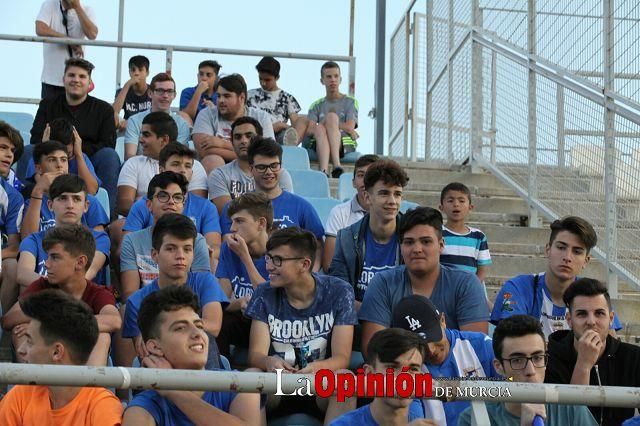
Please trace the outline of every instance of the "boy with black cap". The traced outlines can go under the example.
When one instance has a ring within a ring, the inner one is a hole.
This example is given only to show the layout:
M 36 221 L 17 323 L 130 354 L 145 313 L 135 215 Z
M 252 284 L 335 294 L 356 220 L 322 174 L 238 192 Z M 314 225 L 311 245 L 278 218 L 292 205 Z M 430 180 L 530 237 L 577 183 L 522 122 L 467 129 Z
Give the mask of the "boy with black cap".
M 401 300 L 394 308 L 391 327 L 396 328 L 401 328 L 414 332 L 424 339 L 427 348 L 423 363 L 434 378 L 443 377 L 459 377 L 463 378 L 478 377 L 497 377 L 498 375 L 493 365 L 494 355 L 492 345 L 492 339 L 483 333 L 450 329 L 446 328 L 446 322 L 445 317 L 428 298 L 420 295 L 411 295 Z M 433 412 L 439 409 L 431 403 L 423 411 L 432 413 L 432 417 L 437 418 L 446 416 L 446 424 L 451 425 L 457 424 L 458 415 L 470 405 L 469 401 L 455 401 L 442 404 L 445 413 Z M 424 409 L 418 405 L 427 403 L 427 400 L 414 402 L 410 410 L 414 413 Z
M 308 121 L 306 116 L 298 114 L 301 108 L 294 96 L 279 88 L 277 84 L 280 76 L 280 63 L 270 55 L 262 58 L 256 66 L 259 78 L 260 87 L 247 92 L 247 105 L 267 112 L 271 119 L 276 141 L 281 144 L 296 146 L 304 135 Z M 291 121 L 291 127 L 286 123 Z

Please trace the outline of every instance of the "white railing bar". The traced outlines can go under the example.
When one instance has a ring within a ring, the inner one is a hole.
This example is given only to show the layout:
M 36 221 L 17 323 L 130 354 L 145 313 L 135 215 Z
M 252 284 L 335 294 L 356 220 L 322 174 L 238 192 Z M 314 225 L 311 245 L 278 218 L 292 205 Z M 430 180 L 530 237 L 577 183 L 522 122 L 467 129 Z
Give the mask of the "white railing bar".
M 601 15 L 574 14 L 558 12 L 547 12 L 538 10 L 536 13 L 538 15 L 559 16 L 577 18 L 602 19 Z M 521 9 L 501 8 L 483 7 L 480 9 L 487 11 L 506 12 L 527 14 L 527 10 Z M 640 19 L 637 19 L 625 17 L 615 17 L 614 19 L 617 21 L 625 21 L 640 22 Z
M 452 62 L 461 50 L 464 45 L 470 37 L 472 31 L 467 31 L 464 36 L 460 41 L 454 48 L 453 50 L 449 52 L 448 58 L 439 71 L 436 75 L 435 79 L 433 79 L 431 83 L 427 89 L 430 94 L 448 69 L 449 63 Z

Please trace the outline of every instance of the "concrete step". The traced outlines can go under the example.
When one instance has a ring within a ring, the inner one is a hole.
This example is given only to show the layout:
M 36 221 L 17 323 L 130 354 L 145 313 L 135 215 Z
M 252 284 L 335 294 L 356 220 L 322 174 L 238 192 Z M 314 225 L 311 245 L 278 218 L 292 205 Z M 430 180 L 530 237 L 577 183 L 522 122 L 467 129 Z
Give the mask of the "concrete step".
M 492 252 L 495 243 L 529 244 L 530 243 L 544 246 L 547 242 L 549 237 L 550 231 L 548 227 L 540 228 L 535 228 L 516 226 L 503 226 L 491 224 L 480 228 L 486 235 Z
M 473 212 L 494 213 L 503 213 L 527 215 L 527 205 L 525 201 L 519 198 L 513 197 L 475 197 L 473 202 L 475 207 Z M 440 203 L 440 198 L 439 194 L 416 191 L 404 191 L 404 199 L 415 202 L 423 206 L 427 206 L 437 208 Z
M 489 241 L 489 245 L 490 251 L 492 255 L 505 254 L 510 254 L 514 253 L 519 255 L 532 256 L 543 256 L 545 251 L 545 245 L 532 244 L 524 243 L 513 243 L 493 242 Z

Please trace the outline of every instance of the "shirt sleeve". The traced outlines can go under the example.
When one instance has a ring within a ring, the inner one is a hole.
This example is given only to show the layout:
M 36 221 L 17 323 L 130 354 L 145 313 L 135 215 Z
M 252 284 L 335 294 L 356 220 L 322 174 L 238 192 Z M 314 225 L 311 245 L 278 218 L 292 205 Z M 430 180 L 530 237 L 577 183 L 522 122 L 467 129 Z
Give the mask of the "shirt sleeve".
M 56 10 L 55 8 L 57 4 L 56 2 L 44 1 L 42 5 L 38 14 L 36 18 L 37 21 L 40 21 L 50 26 L 52 25 L 53 18 L 55 14 Z
M 280 175 L 279 185 L 283 190 L 294 194 L 293 187 L 291 176 L 287 170 L 283 169 Z
M 287 100 L 287 114 L 289 115 L 300 112 L 301 108 L 300 105 L 297 100 L 293 95 L 289 94 L 288 93 Z
M 132 234 L 126 234 L 123 239 L 121 248 L 120 267 L 122 272 L 131 270 L 138 271 L 138 268 L 136 260 L 136 255 L 133 242 Z
M 131 144 L 138 145 L 140 131 L 141 129 L 141 122 L 140 117 L 136 117 L 139 113 L 132 116 L 127 120 L 127 124 L 124 137 L 125 144 Z
M 198 113 L 194 124 L 192 132 L 193 134 L 200 133 L 208 135 L 215 135 L 215 132 L 213 120 L 213 114 L 217 113 L 217 109 L 210 108 L 206 108 Z
M 27 286 L 22 292 L 19 297 L 19 300 L 23 300 L 25 298 L 30 295 L 38 292 L 44 289 L 44 287 L 42 279 L 37 279 L 39 280 L 35 281 Z
M 358 116 L 357 101 L 353 98 L 350 97 L 348 98 L 351 102 L 348 103 L 345 113 L 345 117 L 346 121 L 350 120 L 354 120 L 356 124 L 358 121 Z
M 194 92 L 193 92 L 192 88 L 186 88 L 181 91 L 181 92 L 179 104 L 179 109 L 182 110 L 186 108 L 192 97 Z
M 334 325 L 356 325 L 358 322 L 357 313 L 355 307 L 355 296 L 353 288 L 349 284 L 340 286 L 342 294 L 342 296 L 337 299 L 337 309 Z
M 208 191 L 208 188 L 206 171 L 202 165 L 199 161 L 195 161 L 193 167 L 193 171 L 192 178 L 190 182 L 188 187 L 189 191 L 198 190 L 203 190 Z
M 178 135 L 177 140 L 178 142 L 186 145 L 191 137 L 190 129 L 188 125 L 184 119 L 178 115 L 172 116 L 176 122 L 178 129 Z
M 227 279 L 231 280 L 229 269 L 227 264 L 231 261 L 230 254 L 230 250 L 226 242 L 223 242 L 220 250 L 220 254 L 215 276 L 220 279 Z
M 225 181 L 223 172 L 220 168 L 216 168 L 210 174 L 207 181 L 208 185 L 209 197 L 212 199 L 218 198 L 224 196 L 230 196 L 230 193 Z M 282 179 L 280 182 L 282 183 Z
M 533 288 L 528 293 L 528 298 L 521 289 L 525 285 L 519 285 L 512 280 L 507 280 L 498 293 L 496 297 L 493 309 L 491 313 L 490 321 L 495 325 L 501 320 L 517 314 L 529 314 L 531 309 L 533 292 Z M 528 280 L 526 284 L 528 285 Z
M 127 215 L 125 224 L 123 228 L 124 231 L 133 232 L 143 229 L 151 225 L 151 215 L 148 210 L 144 198 L 135 202 Z
M 38 246 L 38 242 L 33 234 L 28 235 L 20 244 L 19 249 L 20 252 L 30 252 L 37 260 Z
M 137 189 L 137 179 L 138 171 L 135 163 L 138 161 L 137 157 L 133 157 L 125 161 L 120 171 L 118 179 L 117 186 L 128 186 Z
M 208 200 L 204 200 L 203 207 L 200 216 L 200 232 L 204 234 L 212 232 L 221 233 L 220 222 L 218 213 L 213 203 Z
M 95 293 L 92 307 L 97 313 L 106 306 L 111 305 L 115 306 L 116 302 L 113 294 L 110 290 L 103 286 L 96 286 L 92 289 Z
M 108 261 L 110 254 L 110 245 L 111 243 L 108 234 L 105 232 L 101 232 L 95 237 L 96 243 L 96 250 L 102 253 L 106 256 Z
M 96 425 L 106 425 L 111 426 L 120 425 L 121 423 L 123 412 L 123 406 L 119 399 L 109 391 L 105 389 L 103 395 L 99 395 L 99 397 L 92 400 L 91 420 L 91 424 Z
M 211 272 L 211 268 L 209 260 L 209 253 L 207 245 L 205 239 L 202 235 L 198 235 L 195 246 L 194 255 L 194 259 L 191 267 L 191 271 L 196 272 Z
M 100 110 L 100 114 L 96 116 L 97 122 L 95 124 L 98 129 L 97 136 L 98 134 L 98 141 L 88 152 L 92 155 L 94 154 L 102 148 L 106 147 L 115 148 L 116 140 L 116 131 L 114 117 L 114 111 L 111 105 L 103 102 Z M 90 19 L 95 22 L 91 17 Z
M 456 295 L 456 317 L 459 326 L 475 322 L 489 321 L 489 313 L 485 295 L 482 284 L 475 274 L 465 273 L 465 277 L 460 279 L 458 286 L 458 291 Z
M 328 236 L 337 237 L 338 231 L 345 227 L 343 224 L 345 222 L 343 213 L 344 209 L 342 205 L 337 205 L 330 210 L 327 221 L 325 231 L 325 235 Z
M 492 262 L 487 239 L 483 232 L 480 242 L 478 255 L 477 260 L 478 266 L 487 266 L 493 263 Z
M 139 307 L 139 303 L 138 298 L 134 292 L 127 300 L 126 305 L 123 324 L 122 329 L 122 337 L 127 338 L 132 338 L 140 335 L 140 331 L 137 324 L 137 319 Z
M 319 121 L 319 114 L 318 107 L 319 103 L 317 102 L 313 104 L 312 105 L 308 112 L 308 119 L 316 123 L 320 122 Z
M 86 219 L 88 227 L 94 229 L 96 226 L 103 225 L 105 226 L 109 224 L 109 219 L 104 209 L 97 199 L 91 196 L 88 197 L 89 204 L 88 211 L 83 215 Z
M 9 391 L 0 401 L 0 424 L 7 426 L 20 426 L 24 424 L 23 417 L 25 409 L 26 410 L 29 403 L 25 397 L 22 386 L 18 385 Z
M 206 274 L 206 280 L 199 286 L 198 293 L 201 305 L 204 306 L 209 303 L 216 302 L 221 302 L 223 309 L 228 305 L 229 301 L 226 295 L 219 284 L 216 278 L 211 274 Z
M 260 116 L 258 120 L 263 128 L 263 137 L 275 139 L 275 135 L 272 124 L 271 119 L 269 114 L 261 110 L 258 110 L 261 112 Z
M 132 399 L 128 405 L 128 407 L 139 407 L 147 411 L 154 420 L 156 425 L 160 425 L 164 424 L 163 419 L 163 408 L 164 404 L 161 404 L 161 396 L 154 391 L 145 391 L 138 394 Z
M 265 305 L 264 294 L 267 284 L 261 284 L 255 291 L 249 302 L 245 311 L 245 316 L 254 320 L 257 320 L 268 324 L 268 317 L 267 308 Z
M 346 228 L 339 231 L 337 235 L 335 245 L 333 257 L 330 264 L 328 274 L 332 276 L 337 277 L 354 285 L 356 284 L 351 282 L 351 278 L 349 274 L 349 269 L 348 269 L 346 256 L 342 247 L 340 233 L 343 232 L 348 232 L 350 231 Z M 369 291 L 367 287 L 367 292 Z
M 19 228 L 21 227 L 23 215 L 24 207 L 24 199 L 21 194 L 14 190 L 8 193 L 9 204 L 5 223 L 5 227 L 7 235 L 18 234 L 19 232 Z
M 222 236 L 227 234 L 230 233 L 231 221 L 228 214 L 228 207 L 229 203 L 227 203 L 224 207 L 221 215 L 220 216 L 220 224 Z
M 360 321 L 369 321 L 387 327 L 391 324 L 392 313 L 391 298 L 388 289 L 388 284 L 384 275 L 379 273 L 374 276 L 370 282 L 365 293 L 359 312 L 358 317 Z

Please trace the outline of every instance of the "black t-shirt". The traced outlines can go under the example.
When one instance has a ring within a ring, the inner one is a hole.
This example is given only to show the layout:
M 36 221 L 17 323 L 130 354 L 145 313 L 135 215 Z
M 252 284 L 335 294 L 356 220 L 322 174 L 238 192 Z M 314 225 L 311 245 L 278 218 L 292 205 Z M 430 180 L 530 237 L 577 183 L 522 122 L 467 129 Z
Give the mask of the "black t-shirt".
M 145 111 L 151 108 L 151 98 L 146 91 L 144 95 L 140 96 L 136 94 L 132 86 L 128 91 L 125 100 L 124 107 L 123 105 L 124 113 L 124 118 L 128 120 L 130 116 L 131 116 L 139 112 Z M 116 92 L 116 97 L 117 97 L 122 89 L 118 89 Z

